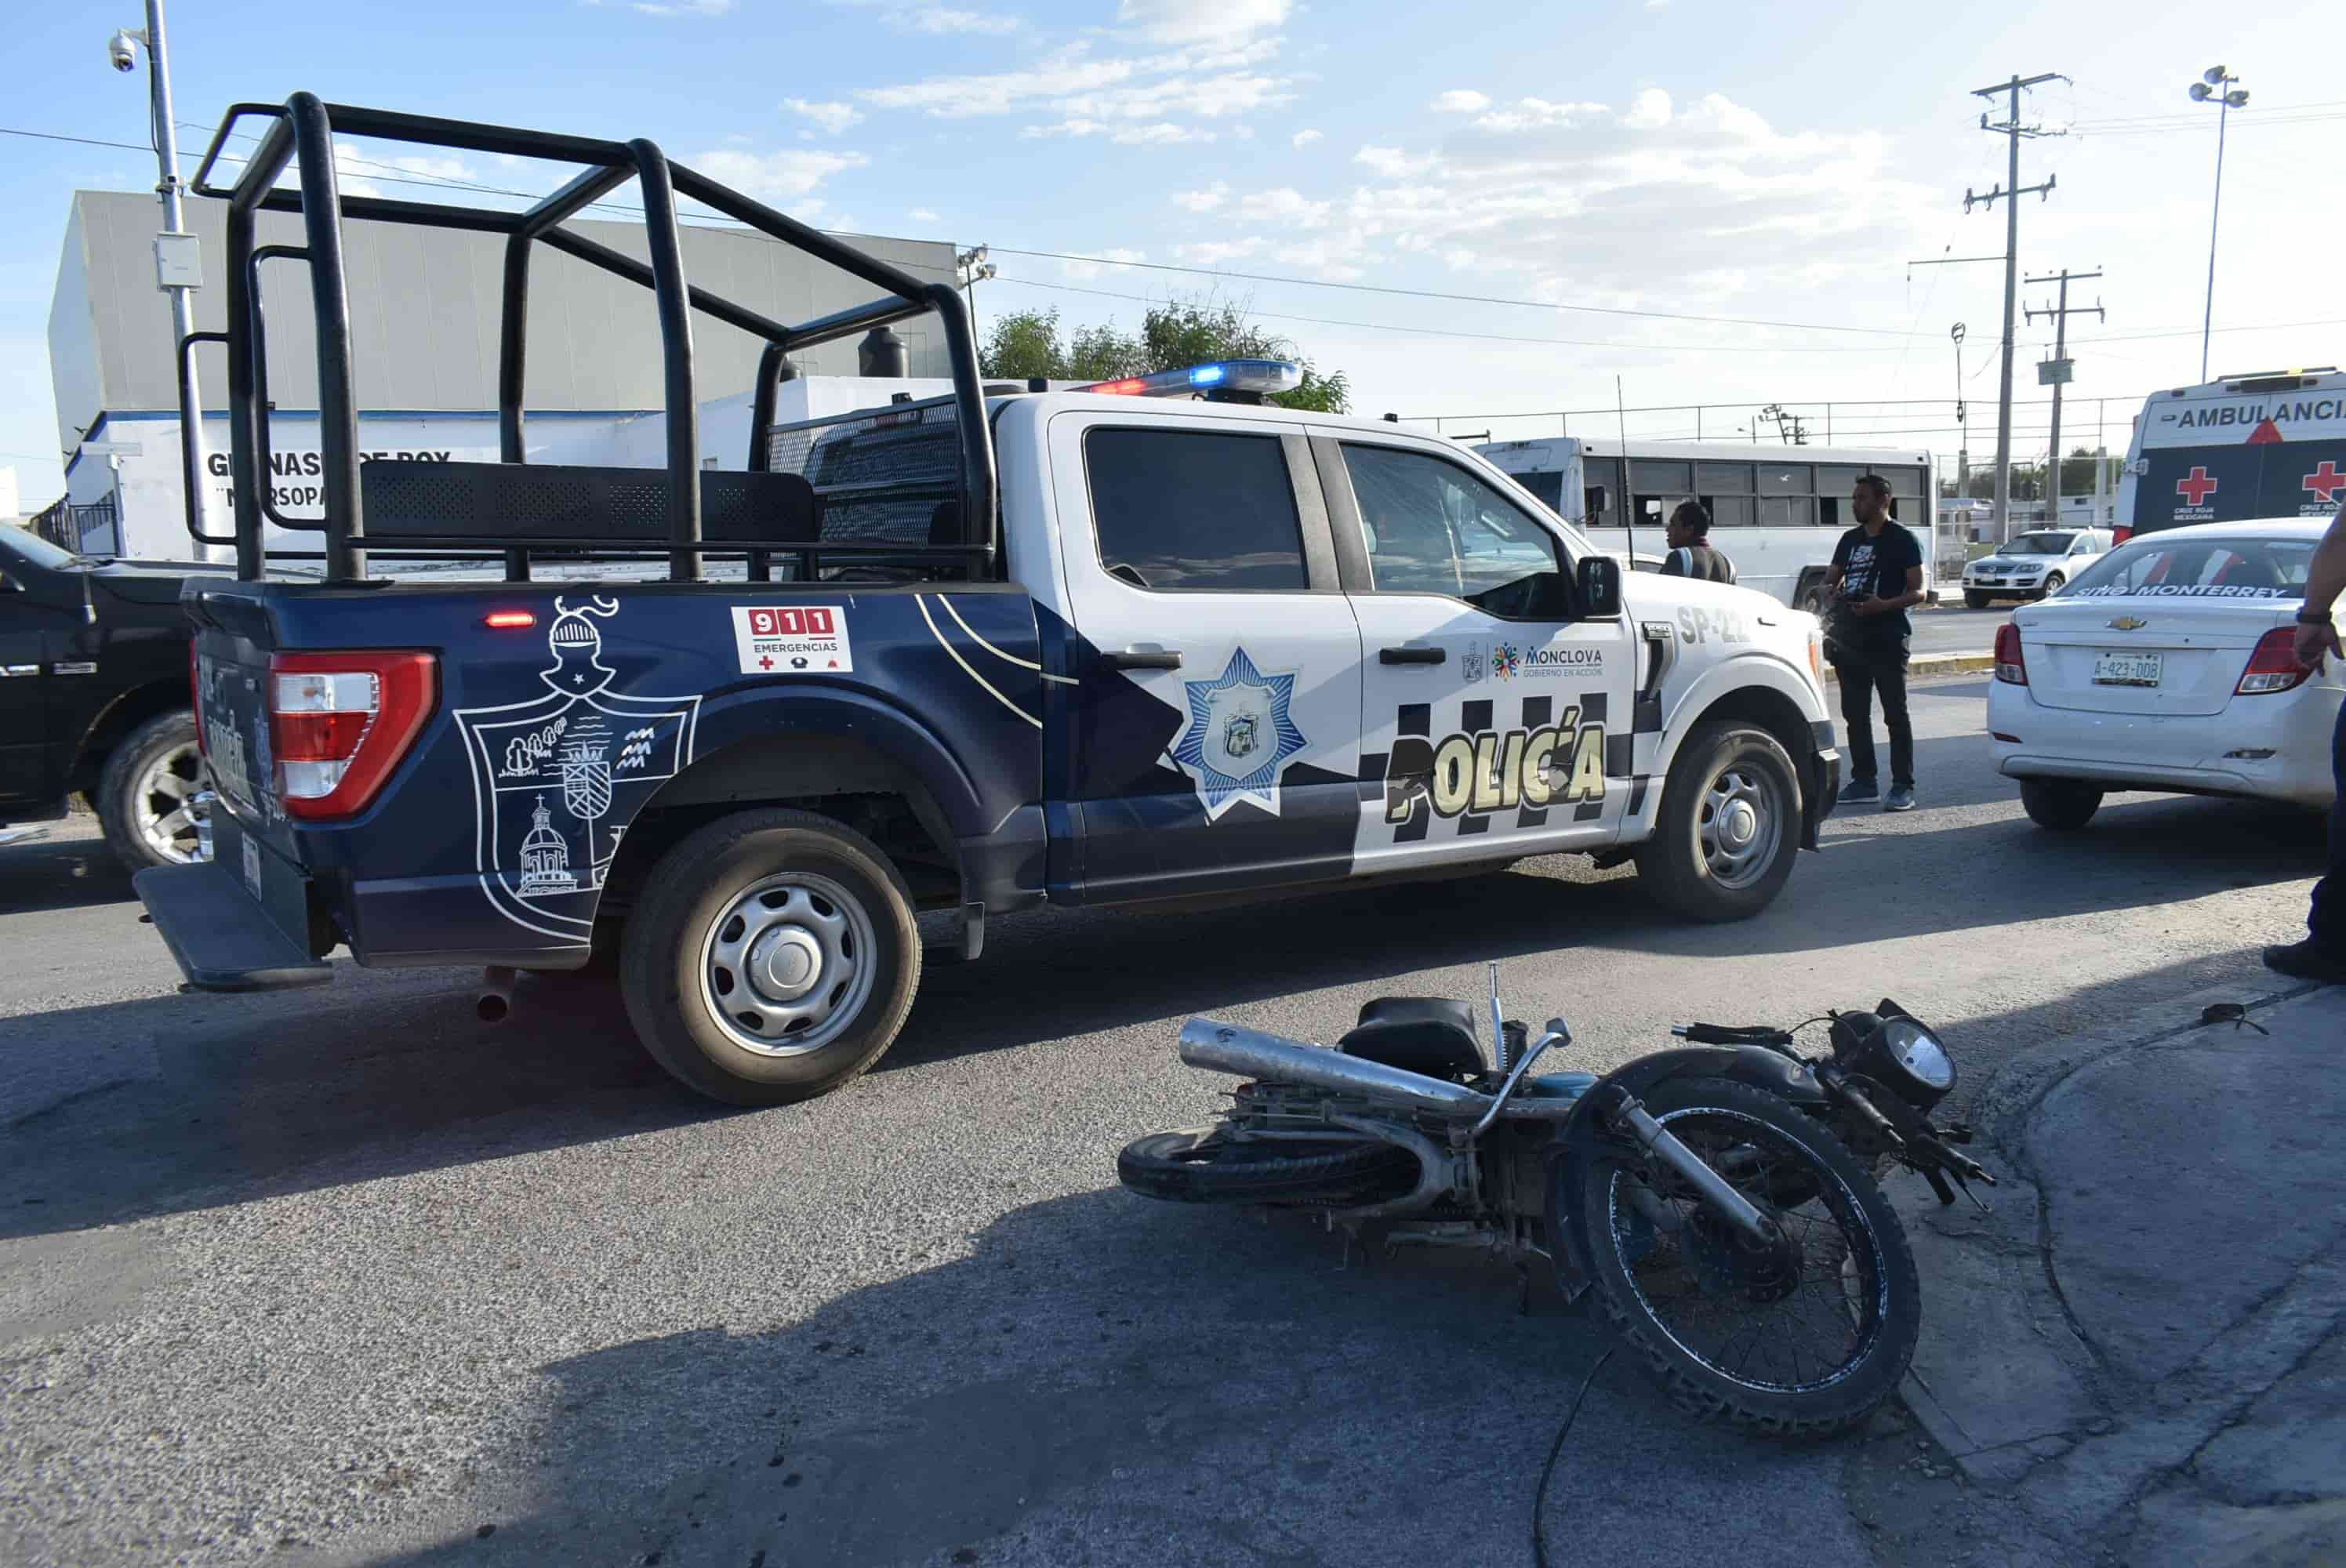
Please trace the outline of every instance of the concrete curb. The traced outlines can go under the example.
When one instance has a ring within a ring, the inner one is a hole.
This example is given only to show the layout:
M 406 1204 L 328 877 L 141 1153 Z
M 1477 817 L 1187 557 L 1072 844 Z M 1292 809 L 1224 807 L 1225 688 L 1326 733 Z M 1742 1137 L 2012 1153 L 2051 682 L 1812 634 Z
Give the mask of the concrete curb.
M 2036 1503 L 2056 1516 L 2081 1503 L 2091 1517 L 2067 1521 L 2073 1529 L 2127 1506 L 2153 1477 L 2174 1468 L 2243 1415 L 2239 1408 L 2259 1390 L 2239 1387 L 2245 1368 L 2214 1367 L 2221 1334 L 2169 1388 L 2135 1390 L 2076 1314 L 2054 1277 L 2041 1173 L 2032 1167 L 2027 1148 L 2030 1122 L 2074 1078 L 2116 1054 L 2187 1048 L 2198 1043 L 2199 1010 L 2209 1002 L 2246 1002 L 2253 1015 L 2299 1010 L 2321 987 L 2274 979 L 2272 990 L 2247 996 L 2239 983 L 2164 1001 L 2103 1029 L 2047 1044 L 2006 1064 L 1982 1090 L 1971 1107 L 1984 1140 L 1975 1156 L 2004 1179 L 1987 1195 L 1995 1212 L 1940 1207 L 1919 1183 L 1898 1183 L 1892 1190 L 1926 1282 L 1924 1337 L 1901 1396 L 1916 1420 L 1971 1482 L 2002 1493 L 2043 1481 Z M 2259 1317 L 2305 1316 L 2304 1281 L 2259 1305 Z
M 1994 667 L 1995 660 L 1992 653 L 1983 654 L 1948 654 L 1918 656 L 1910 659 L 1907 669 L 1909 680 L 1932 677 L 1989 672 Z M 1837 668 L 1828 661 L 1825 667 L 1825 682 L 1829 685 L 1838 684 Z

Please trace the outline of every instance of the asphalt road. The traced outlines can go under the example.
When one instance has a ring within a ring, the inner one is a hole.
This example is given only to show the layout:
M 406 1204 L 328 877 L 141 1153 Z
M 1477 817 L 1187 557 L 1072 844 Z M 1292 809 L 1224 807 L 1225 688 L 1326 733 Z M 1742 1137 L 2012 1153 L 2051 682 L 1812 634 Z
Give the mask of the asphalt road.
M 592 981 L 525 983 L 509 1023 L 476 1023 L 467 976 L 345 971 L 330 990 L 241 998 L 179 994 L 161 945 L 85 830 L 0 859 L 0 1560 L 14 1563 L 303 1563 L 683 1564 L 1525 1563 L 1539 1463 L 1599 1341 L 1544 1289 L 1520 1318 L 1510 1272 L 1470 1257 L 1414 1254 L 1365 1270 L 1306 1227 L 1133 1199 L 1115 1186 L 1114 1150 L 1137 1133 L 1205 1120 L 1225 1085 L 1177 1065 L 1172 1033 L 1195 1010 L 1324 1039 L 1378 993 L 1474 994 L 1497 957 L 1515 1013 L 1573 1019 L 1577 1065 L 1600 1067 L 1664 1044 L 1671 1021 L 1789 1022 L 1890 994 L 1945 1028 L 1971 1085 L 2014 1052 L 2088 1027 L 2113 1009 L 2224 984 L 2261 989 L 2255 949 L 2299 921 L 2320 835 L 2311 818 L 2238 804 L 2115 796 L 2086 833 L 2058 840 L 2035 830 L 1984 759 L 1982 677 L 1917 686 L 1922 809 L 1841 816 L 1766 916 L 1724 928 L 1677 924 L 1619 872 L 1564 858 L 1450 884 L 1352 891 L 1205 913 L 1047 915 L 996 924 L 981 964 L 933 971 L 903 1039 L 873 1074 L 821 1102 L 754 1114 L 716 1111 L 672 1086 L 633 1044 L 613 991 Z M 1617 1359 L 1600 1371 L 1560 1460 L 1544 1517 L 1558 1562 L 1865 1564 L 1880 1548 L 1880 1463 L 1852 1512 L 1862 1449 L 1782 1450 L 1688 1425 Z
M 1992 652 L 1996 629 L 2007 620 L 2018 603 L 1999 603 L 1986 609 L 1974 610 L 1964 607 L 1958 595 L 1952 604 L 1912 612 L 1910 617 L 1914 629 L 1910 650 L 1915 655 L 1958 653 L 1984 655 Z

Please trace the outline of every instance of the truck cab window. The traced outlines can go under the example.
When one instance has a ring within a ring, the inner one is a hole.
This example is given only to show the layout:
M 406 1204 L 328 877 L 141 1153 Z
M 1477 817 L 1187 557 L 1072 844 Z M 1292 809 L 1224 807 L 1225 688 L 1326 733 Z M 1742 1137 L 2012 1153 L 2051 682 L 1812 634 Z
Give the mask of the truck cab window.
M 1557 545 L 1553 535 L 1487 484 L 1457 466 L 1427 453 L 1347 443 L 1342 449 L 1360 511 L 1375 586 L 1379 591 L 1428 593 L 1463 599 L 1494 615 L 1515 618 L 1561 617 L 1566 613 Z
M 1101 562 L 1107 574 L 1136 586 L 1158 591 L 1304 591 L 1308 586 L 1300 522 L 1282 445 L 1276 436 L 1111 427 L 1093 430 L 1086 437 L 1086 456 Z

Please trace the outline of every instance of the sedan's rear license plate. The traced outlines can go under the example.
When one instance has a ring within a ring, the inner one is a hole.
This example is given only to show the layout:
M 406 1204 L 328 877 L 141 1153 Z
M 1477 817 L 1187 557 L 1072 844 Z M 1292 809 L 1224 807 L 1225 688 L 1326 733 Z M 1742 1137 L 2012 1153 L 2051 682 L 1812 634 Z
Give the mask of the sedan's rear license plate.
M 2162 675 L 2163 655 L 2156 653 L 2145 654 L 2102 653 L 2096 657 L 2093 677 L 2094 684 L 2132 687 L 2158 687 Z

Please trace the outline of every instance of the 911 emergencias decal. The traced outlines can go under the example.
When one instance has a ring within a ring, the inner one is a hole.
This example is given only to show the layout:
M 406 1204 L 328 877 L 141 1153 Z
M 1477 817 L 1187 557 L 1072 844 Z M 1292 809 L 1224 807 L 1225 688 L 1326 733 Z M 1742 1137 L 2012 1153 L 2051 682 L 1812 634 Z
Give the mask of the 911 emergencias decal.
M 731 610 L 740 671 L 749 674 L 845 673 L 853 670 L 845 611 L 836 605 L 738 607 Z

